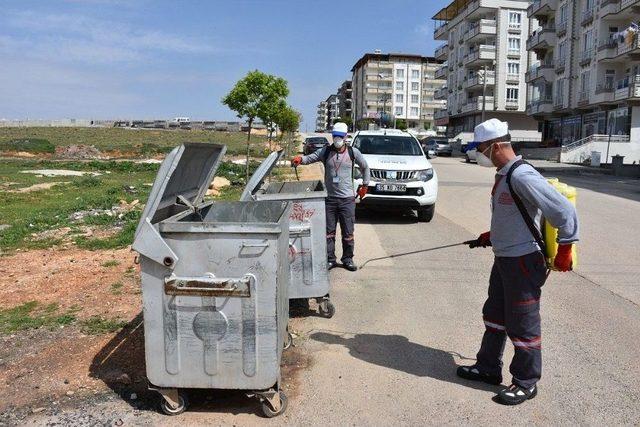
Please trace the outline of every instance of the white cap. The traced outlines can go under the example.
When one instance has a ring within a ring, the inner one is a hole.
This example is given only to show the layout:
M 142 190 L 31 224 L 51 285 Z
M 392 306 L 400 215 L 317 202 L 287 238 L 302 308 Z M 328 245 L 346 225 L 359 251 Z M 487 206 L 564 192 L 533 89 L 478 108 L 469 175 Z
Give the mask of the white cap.
M 492 140 L 498 138 L 505 136 L 509 133 L 508 124 L 507 122 L 503 122 L 497 119 L 492 118 L 476 126 L 474 130 L 474 142 L 479 143 Z
M 334 136 L 339 136 L 343 137 L 347 135 L 348 132 L 348 128 L 345 122 L 337 122 L 333 125 L 332 134 Z

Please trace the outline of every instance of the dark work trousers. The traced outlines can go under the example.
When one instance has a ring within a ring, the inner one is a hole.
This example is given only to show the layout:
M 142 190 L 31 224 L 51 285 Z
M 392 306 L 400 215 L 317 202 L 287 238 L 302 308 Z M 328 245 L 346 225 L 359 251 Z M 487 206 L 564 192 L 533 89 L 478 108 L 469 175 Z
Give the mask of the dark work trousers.
M 480 350 L 477 355 L 477 366 L 480 371 L 490 374 L 501 375 L 502 367 L 502 357 L 507 334 L 513 343 L 515 352 L 510 368 L 513 383 L 526 388 L 532 387 L 541 377 L 542 364 L 541 351 L 541 329 L 540 306 L 541 289 L 547 277 L 547 271 L 544 258 L 541 252 L 535 252 L 519 257 L 496 257 L 491 273 L 487 299 L 483 308 L 483 319 L 486 328 Z
M 336 226 L 339 220 L 342 239 L 342 255 L 341 259 L 342 263 L 352 262 L 354 253 L 354 236 L 355 214 L 355 197 L 345 198 L 336 198 L 328 197 L 325 202 L 326 216 L 327 258 L 329 262 L 336 262 L 335 248 Z

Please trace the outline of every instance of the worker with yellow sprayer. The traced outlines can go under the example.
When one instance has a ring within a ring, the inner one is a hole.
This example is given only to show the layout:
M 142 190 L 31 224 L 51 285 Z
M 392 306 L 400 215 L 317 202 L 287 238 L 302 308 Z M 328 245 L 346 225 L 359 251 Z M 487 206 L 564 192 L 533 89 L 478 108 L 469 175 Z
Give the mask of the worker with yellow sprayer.
M 558 251 L 558 244 L 557 242 L 558 232 L 557 228 L 553 227 L 548 221 L 544 221 L 544 239 L 546 247 L 546 256 L 548 261 L 548 265 L 553 268 L 556 255 Z M 549 178 L 547 180 L 556 190 L 570 201 L 575 208 L 576 204 L 576 199 L 577 193 L 576 188 L 560 182 L 558 178 Z M 577 246 L 572 244 L 572 268 L 577 267 Z

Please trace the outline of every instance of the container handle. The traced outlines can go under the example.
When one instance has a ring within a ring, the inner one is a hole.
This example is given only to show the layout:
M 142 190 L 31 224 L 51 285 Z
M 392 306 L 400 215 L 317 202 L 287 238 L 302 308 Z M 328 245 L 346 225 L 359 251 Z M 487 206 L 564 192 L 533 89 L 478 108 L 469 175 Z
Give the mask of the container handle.
M 251 292 L 252 283 L 256 281 L 255 275 L 247 274 L 240 278 L 217 278 L 211 273 L 207 273 L 203 276 L 187 277 L 181 277 L 173 275 L 165 277 L 164 290 L 166 295 L 185 296 L 242 297 L 251 297 Z
M 261 243 L 251 243 L 245 242 L 243 241 L 241 246 L 244 248 L 265 248 L 269 247 L 269 244 L 267 240 L 265 240 Z

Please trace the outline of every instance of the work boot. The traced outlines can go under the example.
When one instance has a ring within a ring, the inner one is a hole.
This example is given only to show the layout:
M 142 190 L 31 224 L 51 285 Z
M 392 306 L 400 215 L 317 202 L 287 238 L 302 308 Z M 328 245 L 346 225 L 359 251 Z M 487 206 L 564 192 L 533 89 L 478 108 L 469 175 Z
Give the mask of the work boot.
M 470 366 L 459 366 L 456 373 L 460 377 L 468 380 L 477 381 L 481 381 L 489 384 L 496 385 L 501 384 L 502 380 L 502 375 L 493 375 L 480 372 L 476 365 Z
M 357 270 L 357 266 L 354 264 L 352 260 L 348 260 L 350 261 L 345 261 L 343 264 L 344 268 L 350 271 L 354 272 Z
M 537 394 L 537 386 L 535 385 L 529 388 L 525 388 L 515 384 L 513 384 L 498 393 L 497 398 L 498 402 L 507 405 L 517 405 L 534 398 Z
M 335 261 L 328 261 L 327 266 L 328 270 L 330 270 L 337 267 L 338 265 L 339 264 Z

